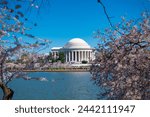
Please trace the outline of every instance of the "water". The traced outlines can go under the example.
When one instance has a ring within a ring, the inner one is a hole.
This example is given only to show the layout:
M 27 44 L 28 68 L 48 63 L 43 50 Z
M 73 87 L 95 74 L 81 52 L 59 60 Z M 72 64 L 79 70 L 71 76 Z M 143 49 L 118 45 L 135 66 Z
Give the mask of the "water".
M 90 78 L 90 73 L 86 72 L 33 72 L 35 73 L 30 73 L 30 76 L 39 77 L 39 76 L 43 77 L 43 76 L 47 78 L 49 80 L 46 82 L 39 81 L 33 80 L 28 81 L 21 79 L 17 79 L 13 81 L 9 84 L 9 87 L 13 89 L 15 91 L 13 99 L 16 100 L 37 100 L 35 99 L 42 100 L 77 100 L 81 99 L 85 100 L 90 99 L 88 100 L 97 99 L 97 95 L 99 91 L 99 88 L 94 84 L 93 83 Z M 0 89 L 0 96 L 2 96 L 2 92 Z

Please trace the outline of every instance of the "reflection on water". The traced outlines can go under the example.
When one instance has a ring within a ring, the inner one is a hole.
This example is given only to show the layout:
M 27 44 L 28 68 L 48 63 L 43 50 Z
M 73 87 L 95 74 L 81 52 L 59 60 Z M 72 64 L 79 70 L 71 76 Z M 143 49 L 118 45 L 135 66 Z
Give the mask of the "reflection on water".
M 49 80 L 47 82 L 35 81 L 37 80 L 26 81 L 22 79 L 17 79 L 13 81 L 8 85 L 15 91 L 13 99 L 19 99 L 23 100 L 34 99 L 52 100 L 59 99 L 57 100 L 70 99 L 68 100 L 75 99 L 97 99 L 98 90 L 99 88 L 93 84 L 93 83 L 90 79 L 90 73 L 84 72 L 33 72 L 35 73 L 30 73 L 30 76 L 38 77 L 40 76 L 45 77 Z M 2 95 L 2 93 L 0 90 L 0 95 Z

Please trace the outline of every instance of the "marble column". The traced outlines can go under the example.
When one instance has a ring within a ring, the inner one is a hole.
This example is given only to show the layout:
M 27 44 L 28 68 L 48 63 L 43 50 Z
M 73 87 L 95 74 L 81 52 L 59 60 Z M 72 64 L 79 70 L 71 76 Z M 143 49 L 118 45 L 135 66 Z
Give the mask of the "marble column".
M 78 54 L 79 59 L 79 63 L 81 60 L 80 55 L 80 51 L 78 51 L 79 56 Z
M 84 51 L 85 55 L 84 59 L 85 59 L 86 62 L 86 51 Z
M 74 61 L 74 51 L 72 51 L 72 61 Z
M 85 59 L 87 62 L 87 51 L 85 51 Z
M 87 51 L 87 60 L 89 63 L 89 53 L 88 55 L 89 51 Z
M 83 51 L 83 60 L 85 60 L 85 51 Z
M 75 51 L 75 62 L 77 62 L 77 51 Z
M 90 60 L 94 59 L 92 58 L 93 56 L 92 57 L 92 52 L 90 52 Z
M 84 60 L 86 60 L 85 55 L 86 57 L 85 53 L 86 54 L 84 50 Z
M 81 51 L 81 57 L 82 55 L 81 59 L 81 63 L 83 60 L 83 51 Z
M 73 55 L 73 62 L 74 60 L 74 51 L 72 51 Z
M 82 51 L 82 62 L 84 59 L 84 51 Z
M 65 53 L 65 58 L 67 63 L 67 50 Z
M 89 56 L 89 62 L 90 60 L 90 51 L 88 52 Z
M 76 51 L 76 56 L 77 54 L 76 60 L 78 63 L 78 51 Z
M 86 56 L 87 56 L 86 60 L 88 61 L 88 51 L 86 51 Z
M 72 61 L 72 51 L 70 51 L 70 61 Z
M 68 54 L 69 60 L 70 63 L 70 51 L 68 52 L 69 56 Z

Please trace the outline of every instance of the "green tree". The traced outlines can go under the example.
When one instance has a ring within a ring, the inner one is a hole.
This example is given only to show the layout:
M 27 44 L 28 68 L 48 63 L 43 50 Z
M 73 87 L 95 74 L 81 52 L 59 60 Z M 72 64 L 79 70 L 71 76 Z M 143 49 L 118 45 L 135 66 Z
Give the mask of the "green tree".
M 87 64 L 88 62 L 84 60 L 83 59 L 82 64 Z
M 63 52 L 59 52 L 59 56 L 58 54 L 59 58 L 56 60 L 60 60 L 63 64 L 65 61 L 65 54 Z

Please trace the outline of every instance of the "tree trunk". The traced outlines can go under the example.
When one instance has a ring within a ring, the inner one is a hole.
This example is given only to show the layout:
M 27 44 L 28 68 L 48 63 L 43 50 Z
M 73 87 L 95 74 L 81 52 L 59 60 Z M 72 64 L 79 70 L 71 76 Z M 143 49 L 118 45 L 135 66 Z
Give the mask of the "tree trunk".
M 6 100 L 11 100 L 13 96 L 14 92 L 13 90 L 7 87 L 4 83 L 0 82 L 0 88 L 2 89 L 3 93 L 3 98 L 1 99 Z

